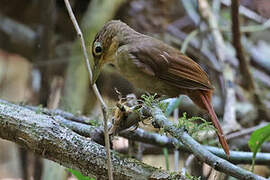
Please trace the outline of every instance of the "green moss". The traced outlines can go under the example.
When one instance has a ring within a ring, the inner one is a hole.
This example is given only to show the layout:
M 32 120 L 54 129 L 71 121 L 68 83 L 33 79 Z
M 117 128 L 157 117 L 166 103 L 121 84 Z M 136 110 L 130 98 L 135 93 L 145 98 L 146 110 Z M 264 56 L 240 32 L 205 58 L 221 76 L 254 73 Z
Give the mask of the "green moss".
M 197 138 L 200 131 L 203 131 L 216 130 L 212 124 L 212 123 L 207 121 L 204 119 L 200 117 L 196 117 L 196 116 L 189 118 L 188 119 L 187 114 L 188 113 L 184 112 L 182 118 L 181 116 L 178 120 L 178 125 L 175 127 L 180 128 L 184 127 L 193 138 Z M 199 121 L 202 123 L 197 123 L 197 121 Z
M 187 172 L 186 171 L 185 175 L 187 179 L 192 180 L 201 180 L 201 177 L 192 176 Z

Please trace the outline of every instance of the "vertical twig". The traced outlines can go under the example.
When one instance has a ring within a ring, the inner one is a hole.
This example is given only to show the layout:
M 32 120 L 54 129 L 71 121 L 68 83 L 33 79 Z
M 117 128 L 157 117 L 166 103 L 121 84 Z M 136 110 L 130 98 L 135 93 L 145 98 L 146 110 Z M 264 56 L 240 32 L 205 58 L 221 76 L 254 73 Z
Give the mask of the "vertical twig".
M 76 30 L 78 36 L 81 42 L 81 44 L 83 51 L 84 56 L 87 67 L 87 68 L 89 75 L 90 82 L 92 82 L 92 72 L 90 66 L 90 65 L 84 40 L 83 35 L 80 29 L 75 17 L 73 13 L 70 5 L 68 0 L 64 0 L 70 17 L 73 24 Z M 94 84 L 93 87 L 93 89 L 102 106 L 104 106 L 106 109 L 106 105 L 97 88 L 96 84 Z
M 207 0 L 198 0 L 199 10 L 201 15 L 205 20 L 209 26 L 212 35 L 214 40 L 216 53 L 221 65 L 224 67 L 223 73 L 223 77 L 225 81 L 225 94 L 226 96 L 225 101 L 224 114 L 223 119 L 226 124 L 228 128 L 234 128 L 231 130 L 234 130 L 239 127 L 239 125 L 236 120 L 235 103 L 235 91 L 233 86 L 234 80 L 234 72 L 230 65 L 226 60 L 226 47 L 221 32 L 219 31 L 218 22 L 216 18 L 212 12 Z
M 107 107 L 102 97 L 99 92 L 98 88 L 97 87 L 95 83 L 92 87 L 96 96 L 100 102 L 101 104 L 102 111 L 104 120 L 104 129 L 105 145 L 107 157 L 108 174 L 109 180 L 113 180 L 113 172 L 111 159 L 110 148 L 109 136 L 108 131 L 107 112 Z M 92 81 L 92 72 L 90 66 L 89 60 L 87 55 L 87 51 L 86 49 L 84 40 L 83 35 L 81 31 L 74 15 L 71 7 L 68 0 L 64 0 L 65 4 L 72 22 L 76 30 L 78 36 L 81 42 L 81 45 L 83 50 L 84 58 L 86 62 L 87 68 L 89 75 L 89 79 L 91 83 Z
M 256 88 L 254 80 L 251 74 L 248 62 L 244 54 L 241 42 L 241 35 L 239 17 L 239 8 L 240 4 L 239 0 L 233 0 L 231 4 L 231 11 L 232 25 L 233 41 L 233 45 L 236 51 L 236 55 L 239 62 L 240 70 L 240 71 L 242 75 L 242 79 L 243 87 L 249 91 L 250 92 L 253 103 L 257 105 L 258 112 L 260 117 L 268 118 L 270 117 L 267 117 L 266 106 L 265 108 L 264 104 L 260 98 Z
M 233 0 L 231 4 L 231 14 L 232 26 L 233 42 L 233 46 L 234 46 L 236 51 L 236 55 L 239 61 L 240 69 L 240 71 L 243 77 L 244 81 L 242 81 L 244 88 L 246 88 L 248 90 L 253 90 L 255 86 L 254 87 L 254 82 L 249 68 L 248 63 L 244 55 L 243 49 L 241 43 L 241 36 L 239 18 L 239 0 Z

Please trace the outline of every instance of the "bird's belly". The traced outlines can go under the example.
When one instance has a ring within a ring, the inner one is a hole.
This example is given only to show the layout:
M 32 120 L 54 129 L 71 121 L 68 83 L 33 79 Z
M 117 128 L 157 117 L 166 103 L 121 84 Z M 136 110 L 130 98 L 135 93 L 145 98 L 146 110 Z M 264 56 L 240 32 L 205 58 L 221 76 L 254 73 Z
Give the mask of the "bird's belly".
M 177 88 L 173 87 L 162 80 L 154 76 L 149 75 L 143 72 L 133 64 L 131 63 L 126 63 L 122 62 L 117 64 L 117 67 L 122 76 L 128 80 L 130 82 L 137 88 L 139 88 L 151 93 L 156 93 L 164 95 L 167 95 L 171 97 L 175 97 L 179 95 L 180 94 L 184 94 L 184 92 L 182 92 Z

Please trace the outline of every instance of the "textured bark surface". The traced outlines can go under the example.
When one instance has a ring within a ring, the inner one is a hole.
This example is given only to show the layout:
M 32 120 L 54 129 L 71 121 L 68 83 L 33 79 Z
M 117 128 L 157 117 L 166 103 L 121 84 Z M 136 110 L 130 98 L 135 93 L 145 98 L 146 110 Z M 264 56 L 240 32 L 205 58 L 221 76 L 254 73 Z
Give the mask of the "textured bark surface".
M 21 106 L 9 103 L 1 100 L 0 103 L 0 138 L 12 141 L 41 156 L 56 162 L 66 167 L 75 169 L 80 171 L 85 175 L 92 177 L 94 176 L 99 179 L 107 179 L 106 159 L 106 155 L 104 147 L 98 144 L 93 142 L 89 139 L 81 136 L 60 124 L 57 120 L 50 116 L 42 114 L 38 111 L 33 111 Z M 178 175 L 171 175 L 164 171 L 152 167 L 135 160 L 123 157 L 119 154 L 112 151 L 112 160 L 114 168 L 114 177 L 117 179 L 159 179 L 163 178 L 172 179 L 174 178 L 181 179 Z

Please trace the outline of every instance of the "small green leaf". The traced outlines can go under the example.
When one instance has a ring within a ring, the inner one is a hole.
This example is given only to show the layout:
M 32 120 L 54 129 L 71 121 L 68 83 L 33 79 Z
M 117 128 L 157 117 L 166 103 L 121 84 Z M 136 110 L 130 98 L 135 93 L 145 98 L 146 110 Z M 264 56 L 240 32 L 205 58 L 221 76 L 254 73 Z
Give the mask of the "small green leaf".
M 256 154 L 259 150 L 262 144 L 269 139 L 270 135 L 270 124 L 268 125 L 267 125 L 253 132 L 250 138 L 249 142 L 249 146 L 252 152 Z
M 257 152 L 261 151 L 260 150 L 260 148 L 264 142 L 270 140 L 270 124 L 267 125 L 253 132 L 250 138 L 248 143 L 249 145 L 249 147 L 253 153 L 253 166 L 254 164 Z
M 94 178 L 90 178 L 86 176 L 84 176 L 78 171 L 72 169 L 68 169 L 68 171 L 72 173 L 78 180 L 96 180 Z

